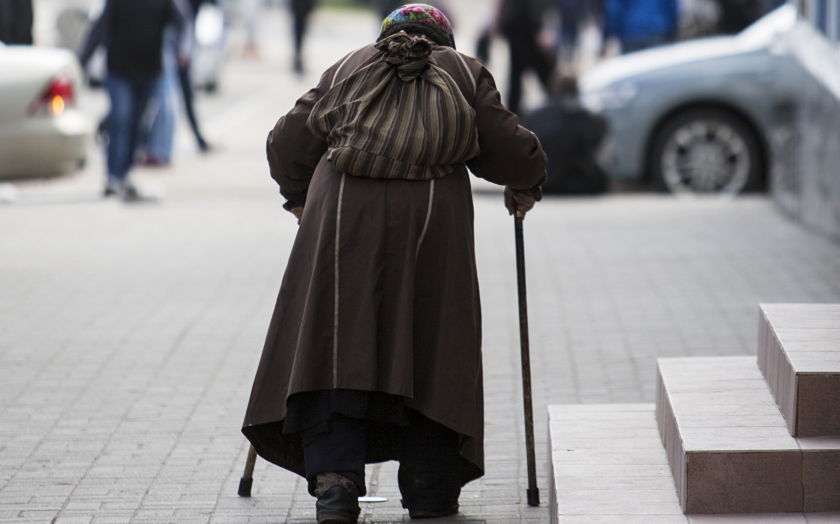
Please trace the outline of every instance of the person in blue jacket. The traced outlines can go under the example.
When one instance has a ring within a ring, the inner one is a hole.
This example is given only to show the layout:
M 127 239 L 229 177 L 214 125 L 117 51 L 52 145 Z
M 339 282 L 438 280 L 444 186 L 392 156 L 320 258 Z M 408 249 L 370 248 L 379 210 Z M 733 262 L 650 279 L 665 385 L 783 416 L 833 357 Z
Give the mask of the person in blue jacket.
M 604 39 L 616 38 L 621 42 L 622 52 L 626 53 L 674 41 L 677 37 L 679 24 L 679 9 L 677 0 L 604 0 Z

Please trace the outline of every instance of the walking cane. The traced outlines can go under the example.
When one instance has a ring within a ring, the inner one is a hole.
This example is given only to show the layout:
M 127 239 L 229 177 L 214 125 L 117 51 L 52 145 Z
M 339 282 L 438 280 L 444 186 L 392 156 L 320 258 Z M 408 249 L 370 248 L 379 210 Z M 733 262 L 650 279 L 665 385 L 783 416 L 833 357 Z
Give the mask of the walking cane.
M 515 232 L 519 311 L 522 373 L 525 422 L 526 444 L 528 471 L 527 503 L 531 506 L 539 506 L 539 490 L 537 486 L 532 399 L 527 308 L 525 266 L 524 253 L 523 220 L 524 214 L 520 211 L 515 211 Z
M 251 497 L 251 490 L 253 482 L 253 473 L 257 456 L 256 450 L 252 444 L 249 449 L 244 472 L 242 477 L 241 477 L 238 491 L 238 495 L 242 497 Z

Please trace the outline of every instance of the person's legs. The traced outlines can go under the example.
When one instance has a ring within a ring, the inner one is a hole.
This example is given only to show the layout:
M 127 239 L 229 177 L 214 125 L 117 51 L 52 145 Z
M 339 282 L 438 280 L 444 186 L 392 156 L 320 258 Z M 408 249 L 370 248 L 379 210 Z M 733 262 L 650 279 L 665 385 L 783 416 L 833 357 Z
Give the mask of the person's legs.
M 403 506 L 408 509 L 411 517 L 438 517 L 456 513 L 458 509 L 458 500 L 461 489 L 461 460 L 459 452 L 459 435 L 454 431 L 436 422 L 413 410 L 408 410 L 409 424 L 407 428 L 399 428 L 397 442 L 399 463 L 398 481 L 403 500 Z
M 303 446 L 306 477 L 308 481 L 310 494 L 317 497 L 316 510 L 318 524 L 355 524 L 360 512 L 358 496 L 365 493 L 364 469 L 366 450 L 366 421 L 334 414 L 330 419 L 330 432 L 303 440 Z
M 133 161 L 140 119 L 148 101 L 157 83 L 157 77 L 137 80 L 111 74 L 105 82 L 111 102 L 111 107 L 108 119 L 109 135 L 107 169 L 108 167 L 108 178 L 105 190 L 105 196 L 121 193 L 128 199 L 136 199 L 137 193 L 133 186 L 127 182 L 127 175 Z
M 140 121 L 151 97 L 160 81 L 160 75 L 154 77 L 131 80 L 133 95 L 133 109 L 131 114 L 129 152 L 130 150 L 129 160 L 126 172 L 133 162 L 133 154 L 137 145 L 137 138 L 139 133 Z
M 532 68 L 537 75 L 544 89 L 548 90 L 553 71 L 555 58 L 554 53 L 549 54 L 539 46 L 535 36 L 523 41 L 524 50 L 523 55 L 529 58 L 526 60 L 527 67 Z
M 176 106 L 174 102 L 174 92 L 175 86 L 174 71 L 166 70 L 159 80 L 153 95 L 157 106 L 157 110 L 150 129 L 147 141 L 147 148 L 146 165 L 167 165 L 171 160 L 175 128 L 176 112 Z
M 109 138 L 107 152 L 108 185 L 106 187 L 106 195 L 115 193 L 117 188 L 121 188 L 131 163 L 131 156 L 133 152 L 131 145 L 131 128 L 135 103 L 135 97 L 130 80 L 115 74 L 109 74 L 106 80 L 106 88 L 109 95 L 111 107 L 107 122 Z M 113 192 L 108 192 L 111 187 Z
M 364 470 L 366 450 L 366 422 L 334 413 L 330 419 L 330 432 L 303 440 L 304 457 L 306 472 L 306 477 L 309 482 L 310 493 L 314 492 L 315 479 L 318 474 L 331 472 L 340 474 L 349 478 L 357 484 L 360 492 L 365 492 Z
M 200 132 L 195 114 L 193 100 L 194 98 L 190 75 L 189 63 L 186 66 L 178 67 L 179 80 L 183 96 L 185 110 L 190 124 L 197 141 L 199 149 L 203 152 L 207 152 L 209 148 L 208 144 Z
M 308 17 L 314 5 L 313 0 L 291 0 L 291 5 L 294 21 L 294 68 L 297 73 L 303 73 L 302 54 L 302 45 L 306 30 Z
M 522 91 L 522 77 L 526 68 L 529 59 L 527 55 L 527 46 L 523 41 L 522 34 L 512 32 L 507 35 L 510 52 L 508 99 L 507 110 L 518 114 Z

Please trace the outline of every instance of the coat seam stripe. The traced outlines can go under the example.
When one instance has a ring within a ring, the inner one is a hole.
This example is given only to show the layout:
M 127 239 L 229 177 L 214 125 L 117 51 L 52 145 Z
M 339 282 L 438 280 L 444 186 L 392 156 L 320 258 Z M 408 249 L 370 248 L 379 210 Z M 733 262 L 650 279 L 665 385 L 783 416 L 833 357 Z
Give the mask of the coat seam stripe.
M 425 236 L 430 220 L 432 208 L 434 192 L 434 184 L 435 180 L 431 178 L 430 183 L 429 201 L 424 225 L 419 238 L 415 254 L 415 260 L 419 254 L 419 251 Z
M 464 68 L 468 74 L 470 78 L 472 85 L 474 98 L 477 90 L 477 83 L 475 78 L 471 70 L 470 70 L 463 57 L 460 53 L 456 51 L 456 55 L 459 59 Z
M 333 388 L 338 388 L 338 375 L 337 371 L 338 359 L 338 340 L 339 318 L 339 259 L 340 231 L 342 203 L 346 174 L 342 173 L 341 181 L 339 191 L 337 209 L 335 244 L 335 278 L 334 301 L 334 325 L 333 348 Z
M 333 88 L 336 82 L 337 77 L 342 68 L 347 61 L 355 55 L 358 50 L 354 50 L 351 54 L 346 57 L 344 61 L 340 64 L 334 75 L 330 88 L 331 89 Z

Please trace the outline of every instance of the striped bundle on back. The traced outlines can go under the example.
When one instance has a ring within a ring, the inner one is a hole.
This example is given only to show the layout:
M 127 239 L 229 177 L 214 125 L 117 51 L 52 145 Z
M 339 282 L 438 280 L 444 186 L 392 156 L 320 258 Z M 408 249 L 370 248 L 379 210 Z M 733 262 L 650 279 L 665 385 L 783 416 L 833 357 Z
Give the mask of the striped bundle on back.
M 378 52 L 348 77 L 333 87 L 314 107 L 307 122 L 310 131 L 329 145 L 328 159 L 336 171 L 356 176 L 412 180 L 426 180 L 443 177 L 452 172 L 457 165 L 476 156 L 479 150 L 474 111 L 450 75 L 436 64 L 431 54 L 433 44 L 423 37 L 410 37 L 402 31 L 376 44 Z

